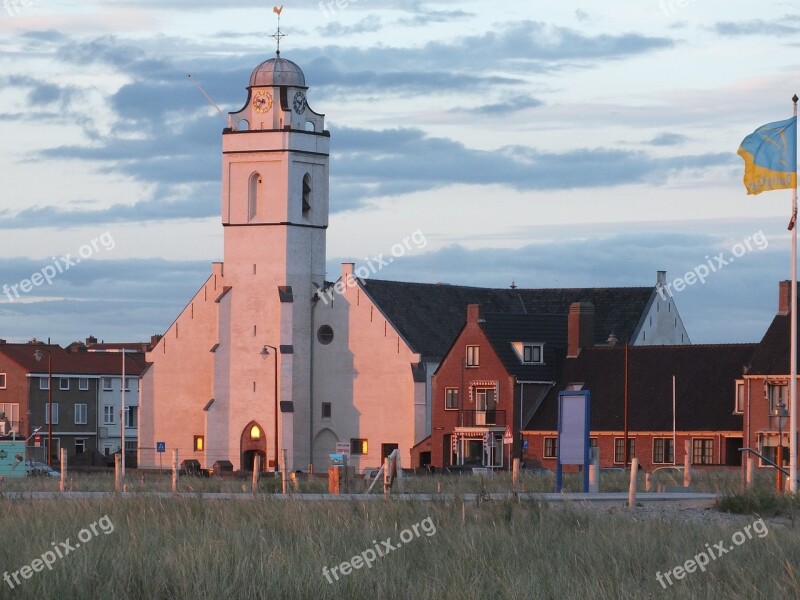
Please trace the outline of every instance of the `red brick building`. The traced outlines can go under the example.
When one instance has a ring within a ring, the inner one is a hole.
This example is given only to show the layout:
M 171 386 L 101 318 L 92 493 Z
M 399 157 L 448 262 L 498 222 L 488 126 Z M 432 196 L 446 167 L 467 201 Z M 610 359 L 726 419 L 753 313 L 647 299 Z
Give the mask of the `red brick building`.
M 783 462 L 788 467 L 790 456 L 789 417 L 784 418 L 782 424 L 774 412 L 783 403 L 788 414 L 790 407 L 789 387 L 790 375 L 790 329 L 791 281 L 782 281 L 779 285 L 778 312 L 759 345 L 746 372 L 737 382 L 736 407 L 743 418 L 743 435 L 746 446 L 752 448 L 772 461 L 777 462 L 777 449 L 781 438 Z M 767 463 L 758 458 L 756 464 L 767 468 Z
M 638 458 L 641 468 L 648 470 L 667 465 L 683 464 L 685 441 L 689 441 L 693 464 L 734 466 L 741 464 L 742 430 L 742 413 L 736 410 L 736 384 L 757 348 L 756 344 L 628 347 L 627 353 L 628 427 L 629 459 Z M 626 347 L 586 347 L 567 359 L 557 382 L 522 433 L 529 444 L 524 456 L 528 465 L 554 469 L 556 465 L 557 439 L 557 392 L 567 389 L 585 389 L 591 391 L 591 441 L 599 450 L 601 467 L 624 466 L 626 359 Z

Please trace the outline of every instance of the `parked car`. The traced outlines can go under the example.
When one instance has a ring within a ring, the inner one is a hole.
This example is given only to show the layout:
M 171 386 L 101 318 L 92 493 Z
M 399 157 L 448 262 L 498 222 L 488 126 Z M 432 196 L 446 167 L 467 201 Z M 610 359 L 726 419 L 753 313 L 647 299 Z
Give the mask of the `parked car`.
M 26 473 L 29 476 L 41 476 L 60 477 L 60 473 L 50 468 L 47 464 L 35 461 L 29 461 L 25 463 Z

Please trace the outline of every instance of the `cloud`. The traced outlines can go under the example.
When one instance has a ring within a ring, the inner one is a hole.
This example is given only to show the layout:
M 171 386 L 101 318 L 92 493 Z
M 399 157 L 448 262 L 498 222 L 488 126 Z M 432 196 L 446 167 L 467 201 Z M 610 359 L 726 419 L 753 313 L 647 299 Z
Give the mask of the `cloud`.
M 794 35 L 800 32 L 800 28 L 778 22 L 771 22 L 758 19 L 753 19 L 755 20 L 735 22 L 728 21 L 718 22 L 714 24 L 713 28 L 719 35 L 735 37 L 757 35 L 776 36 L 789 36 Z
M 382 23 L 380 17 L 374 15 L 370 15 L 352 25 L 347 26 L 338 21 L 328 23 L 323 27 L 317 28 L 317 32 L 323 37 L 340 37 L 351 36 L 363 33 L 370 33 L 378 31 L 382 29 Z
M 681 134 L 666 132 L 664 132 L 651 139 L 647 144 L 654 146 L 668 146 L 681 145 L 690 139 L 686 136 Z
M 495 115 L 501 117 L 531 108 L 535 108 L 543 105 L 542 101 L 526 95 L 511 96 L 506 101 L 469 108 L 457 107 L 449 110 L 448 112 L 455 113 L 463 112 L 482 115 Z

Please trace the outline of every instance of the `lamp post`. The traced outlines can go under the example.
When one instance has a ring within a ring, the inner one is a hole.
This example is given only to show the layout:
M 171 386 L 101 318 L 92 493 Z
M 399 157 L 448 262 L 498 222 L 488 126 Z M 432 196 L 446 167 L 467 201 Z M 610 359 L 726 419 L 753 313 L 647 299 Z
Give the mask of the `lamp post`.
M 783 458 L 782 435 L 783 426 L 786 419 L 789 415 L 785 402 L 781 400 L 773 411 L 771 411 L 771 416 L 777 419 L 779 432 L 778 445 L 776 451 L 776 463 L 783 469 Z M 776 469 L 776 489 L 779 494 L 783 491 L 783 473 L 778 469 Z
M 47 353 L 48 357 L 48 428 L 47 461 L 48 467 L 52 467 L 52 352 L 48 349 L 37 349 L 34 354 L 34 358 L 39 362 L 41 361 L 45 352 Z
M 277 363 L 278 352 L 277 348 L 271 345 L 265 344 L 260 353 L 263 357 L 269 355 L 271 350 L 274 357 L 274 446 L 275 468 L 276 473 L 279 469 L 279 465 L 278 454 L 279 450 L 278 441 L 278 411 L 279 407 L 278 402 L 278 361 Z

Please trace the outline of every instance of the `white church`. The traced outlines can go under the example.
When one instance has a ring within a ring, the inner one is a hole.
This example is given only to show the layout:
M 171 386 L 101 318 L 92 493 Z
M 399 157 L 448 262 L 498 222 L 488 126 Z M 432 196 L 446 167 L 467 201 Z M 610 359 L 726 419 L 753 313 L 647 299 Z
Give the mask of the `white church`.
M 225 261 L 212 264 L 212 273 L 146 357 L 149 364 L 140 383 L 139 468 L 157 468 L 179 450 L 179 460 L 196 459 L 206 468 L 219 461 L 230 461 L 236 470 L 252 470 L 256 455 L 261 457 L 263 470 L 276 470 L 283 449 L 287 450 L 287 470 L 327 470 L 328 455 L 343 443 L 350 451 L 350 464 L 362 469 L 378 466 L 389 452 L 398 448 L 405 466 L 426 462 L 414 449 L 431 434 L 431 399 L 431 377 L 466 321 L 466 305 L 478 303 L 495 312 L 567 312 L 570 303 L 587 299 L 595 304 L 597 344 L 613 338 L 633 344 L 673 344 L 690 343 L 677 311 L 660 310 L 659 288 L 666 276 L 660 271 L 655 285 L 646 287 L 587 289 L 499 289 L 385 281 L 354 277 L 352 264 L 344 264 L 338 282 L 326 281 L 326 233 L 329 210 L 329 134 L 322 115 L 310 109 L 303 70 L 278 54 L 252 71 L 245 107 L 231 115 L 231 126 L 222 132 L 222 216 Z

